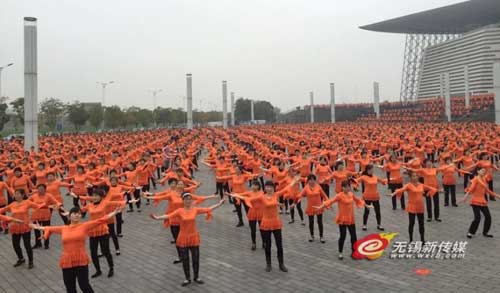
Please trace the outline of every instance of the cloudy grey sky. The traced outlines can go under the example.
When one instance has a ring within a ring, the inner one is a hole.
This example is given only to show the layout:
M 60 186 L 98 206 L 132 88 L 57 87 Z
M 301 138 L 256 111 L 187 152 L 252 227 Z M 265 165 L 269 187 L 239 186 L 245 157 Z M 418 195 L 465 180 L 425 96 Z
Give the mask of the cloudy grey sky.
M 185 94 L 185 73 L 193 73 L 194 108 L 221 108 L 221 80 L 227 80 L 229 89 L 239 96 L 267 100 L 286 111 L 297 105 L 308 103 L 310 91 L 314 91 L 316 103 L 329 103 L 329 82 L 335 82 L 337 101 L 342 102 L 368 101 L 372 93 L 372 81 L 380 81 L 382 99 L 396 100 L 399 96 L 404 40 L 404 35 L 378 33 L 359 30 L 359 26 L 420 11 L 460 2 L 455 0 L 231 0 L 73 0 L 0 0 L 0 66 L 11 61 L 16 64 L 2 72 L 2 92 L 4 96 L 18 97 L 23 95 L 23 16 L 38 17 L 38 60 L 39 100 L 49 97 L 57 97 L 64 101 L 76 100 L 94 102 L 101 101 L 101 91 L 95 81 L 117 80 L 107 91 L 106 104 L 133 105 L 152 108 L 153 102 L 149 89 L 161 88 L 165 91 L 158 95 L 158 105 L 165 107 L 181 107 Z

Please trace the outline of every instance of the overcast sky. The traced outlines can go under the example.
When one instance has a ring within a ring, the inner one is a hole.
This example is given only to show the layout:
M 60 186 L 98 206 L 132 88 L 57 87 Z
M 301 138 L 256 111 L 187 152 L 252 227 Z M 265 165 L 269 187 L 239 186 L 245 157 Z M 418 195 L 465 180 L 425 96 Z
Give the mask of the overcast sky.
M 90 102 L 101 102 L 101 89 L 95 82 L 113 80 L 117 82 L 107 89 L 106 105 L 152 107 L 154 103 L 149 89 L 160 88 L 164 91 L 158 95 L 157 104 L 163 107 L 182 107 L 186 89 L 185 73 L 193 73 L 193 108 L 213 109 L 222 105 L 221 80 L 228 80 L 228 91 L 234 91 L 236 96 L 268 100 L 285 111 L 309 102 L 309 92 L 314 91 L 316 103 L 329 103 L 329 82 L 335 82 L 337 102 L 358 102 L 371 100 L 373 80 L 380 82 L 381 100 L 397 100 L 399 95 L 404 45 L 404 35 L 371 32 L 362 30 L 358 26 L 463 1 L 449 0 L 249 0 L 78 0 L 0 0 L 0 66 L 12 62 L 16 63 L 2 72 L 2 94 L 12 99 L 23 95 L 23 16 L 38 17 L 38 69 L 39 101 L 49 97 L 55 97 L 67 102 L 75 100 Z

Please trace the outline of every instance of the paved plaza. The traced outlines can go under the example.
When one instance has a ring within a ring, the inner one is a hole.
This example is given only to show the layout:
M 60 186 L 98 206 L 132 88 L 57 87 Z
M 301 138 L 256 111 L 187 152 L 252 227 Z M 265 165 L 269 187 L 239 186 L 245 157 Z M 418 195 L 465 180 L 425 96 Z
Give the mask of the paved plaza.
M 144 206 L 142 213 L 125 213 L 124 237 L 120 239 L 121 255 L 116 257 L 111 243 L 115 264 L 115 276 L 109 280 L 106 276 L 107 266 L 105 259 L 100 258 L 104 276 L 90 280 L 95 292 L 416 292 L 495 292 L 500 288 L 499 267 L 500 255 L 500 201 L 489 203 L 493 221 L 491 232 L 496 238 L 488 239 L 481 236 L 482 221 L 476 237 L 470 240 L 464 236 L 472 219 L 472 210 L 468 204 L 459 203 L 459 208 L 444 207 L 441 193 L 441 222 L 425 223 L 427 241 L 468 241 L 465 260 L 396 260 L 388 257 L 394 241 L 407 241 L 408 214 L 400 210 L 393 211 L 388 197 L 382 197 L 382 220 L 387 232 L 401 233 L 394 238 L 382 257 L 375 260 L 354 260 L 346 256 L 342 262 L 337 259 L 338 226 L 331 221 L 335 214 L 328 210 L 324 217 L 326 244 L 308 242 L 308 227 L 300 225 L 299 220 L 289 226 L 288 215 L 282 214 L 285 260 L 289 273 L 279 272 L 273 241 L 273 271 L 266 274 L 264 252 L 258 235 L 257 251 L 251 251 L 250 231 L 245 218 L 245 227 L 235 228 L 237 221 L 232 205 L 227 204 L 215 211 L 213 220 L 208 224 L 201 216 L 198 225 L 202 240 L 200 250 L 200 276 L 205 282 L 204 286 L 193 284 L 186 288 L 180 286 L 184 278 L 181 264 L 174 265 L 175 251 L 170 231 L 163 228 L 161 222 L 149 220 L 148 213 L 165 211 L 165 202 L 158 207 Z M 9 234 L 0 237 L 0 292 L 64 292 L 62 273 L 58 265 L 61 244 L 59 235 L 52 236 L 50 250 L 37 249 L 34 253 L 35 268 L 29 271 L 26 265 L 16 268 L 11 267 L 16 260 Z M 204 182 L 196 194 L 207 195 L 214 192 L 214 177 L 207 167 L 201 166 L 200 171 L 195 173 L 196 180 Z M 377 233 L 374 213 L 370 215 L 368 231 L 361 231 L 362 209 L 357 209 L 356 216 L 358 239 L 372 233 Z M 428 269 L 432 271 L 427 275 L 417 275 L 415 269 Z M 348 235 L 344 256 L 350 252 Z M 463 195 L 463 189 L 458 184 L 459 200 Z M 413 235 L 419 240 L 418 225 Z M 59 216 L 53 216 L 54 222 L 60 224 Z M 386 187 L 381 187 L 381 194 L 387 194 Z M 66 197 L 66 207 L 70 206 L 71 199 Z M 90 263 L 89 268 L 90 274 L 94 273 L 94 268 Z M 494 188 L 500 190 L 500 184 Z

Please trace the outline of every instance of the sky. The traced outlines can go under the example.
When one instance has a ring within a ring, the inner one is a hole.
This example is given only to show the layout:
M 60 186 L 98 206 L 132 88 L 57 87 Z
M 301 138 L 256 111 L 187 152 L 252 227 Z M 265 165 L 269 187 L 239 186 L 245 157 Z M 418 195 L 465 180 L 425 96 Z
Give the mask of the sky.
M 184 107 L 186 91 L 186 73 L 193 73 L 193 108 L 207 110 L 222 109 L 222 80 L 228 80 L 228 92 L 234 92 L 235 96 L 268 101 L 286 111 L 309 102 L 309 92 L 314 92 L 315 104 L 330 103 L 329 82 L 335 82 L 337 103 L 369 102 L 373 94 L 373 81 L 379 81 L 381 100 L 399 100 L 399 95 L 404 47 L 404 35 L 362 31 L 359 26 L 464 1 L 458 0 L 273 0 L 73 0 L 0 0 L 0 66 L 12 62 L 13 66 L 2 71 L 2 95 L 13 99 L 23 96 L 24 89 L 23 54 L 23 16 L 38 17 L 38 101 L 53 97 L 68 103 L 77 100 L 87 102 L 101 102 L 102 96 L 99 81 L 116 81 L 106 89 L 106 105 L 133 106 L 153 108 L 152 89 L 163 89 L 157 96 L 156 105 L 164 107 Z

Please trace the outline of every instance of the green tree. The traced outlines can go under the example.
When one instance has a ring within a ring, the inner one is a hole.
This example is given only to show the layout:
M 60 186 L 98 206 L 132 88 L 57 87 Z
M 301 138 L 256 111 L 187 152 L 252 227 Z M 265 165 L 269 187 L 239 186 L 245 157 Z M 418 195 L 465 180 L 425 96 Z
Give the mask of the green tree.
M 58 99 L 52 98 L 51 98 L 44 100 L 40 105 L 40 111 L 43 116 L 44 121 L 47 126 L 51 130 L 55 129 L 58 117 L 62 114 L 64 113 L 66 105 L 61 101 Z
M 125 120 L 125 115 L 121 108 L 115 105 L 116 106 L 106 107 L 105 109 L 104 120 L 106 127 L 113 129 L 115 129 L 123 125 L 123 124 Z
M 20 125 L 24 125 L 24 97 L 20 97 L 10 103 L 11 107 L 12 106 L 17 118 L 18 122 L 22 124 Z
M 153 113 L 151 110 L 145 109 L 140 109 L 137 113 L 137 121 L 144 127 L 149 127 L 153 122 Z
M 87 121 L 89 118 L 89 114 L 82 103 L 81 103 L 77 101 L 67 106 L 68 119 L 74 126 L 77 131 L 83 126 L 84 126 Z
M 98 105 L 94 105 L 90 107 L 88 111 L 89 113 L 89 121 L 90 125 L 96 129 L 98 129 L 102 123 L 103 119 L 103 109 L 101 105 L 99 103 Z
M 5 124 L 9 121 L 9 117 L 6 111 L 8 107 L 9 106 L 5 103 L 6 99 L 7 98 L 0 98 L 0 131 L 3 130 Z

